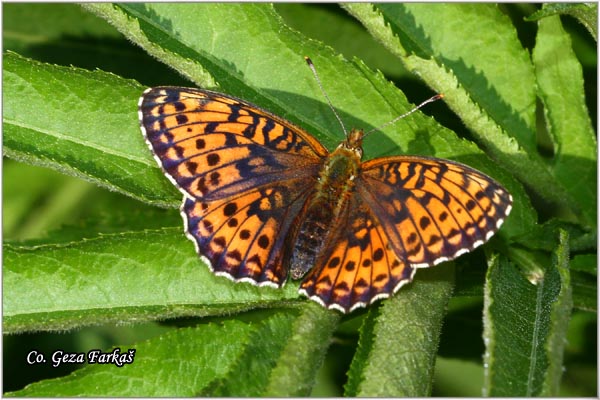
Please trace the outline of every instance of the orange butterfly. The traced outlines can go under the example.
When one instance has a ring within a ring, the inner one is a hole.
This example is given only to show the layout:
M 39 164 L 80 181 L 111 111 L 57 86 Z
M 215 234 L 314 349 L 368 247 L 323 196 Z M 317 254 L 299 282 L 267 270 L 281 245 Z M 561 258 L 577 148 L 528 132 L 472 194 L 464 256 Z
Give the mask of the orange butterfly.
M 500 184 L 482 173 L 460 163 L 428 157 L 394 156 L 361 162 L 363 130 L 352 130 L 332 154 L 307 132 L 291 123 L 241 99 L 207 90 L 178 87 L 155 87 L 145 91 L 139 101 L 139 116 L 143 134 L 155 158 L 167 176 L 184 195 L 181 211 L 187 237 L 194 242 L 197 251 L 215 274 L 259 285 L 282 287 L 290 274 L 292 279 L 303 279 L 298 292 L 328 308 L 348 312 L 389 296 L 413 278 L 417 267 L 427 267 L 455 258 L 484 243 L 497 231 L 511 210 L 512 197 Z

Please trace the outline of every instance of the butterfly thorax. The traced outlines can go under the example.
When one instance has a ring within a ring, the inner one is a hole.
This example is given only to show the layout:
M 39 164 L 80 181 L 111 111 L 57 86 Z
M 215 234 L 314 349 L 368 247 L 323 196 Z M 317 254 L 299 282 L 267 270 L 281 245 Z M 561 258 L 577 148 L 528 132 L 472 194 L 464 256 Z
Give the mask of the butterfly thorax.
M 292 279 L 300 279 L 314 266 L 324 248 L 324 243 L 329 243 L 328 236 L 337 233 L 330 227 L 337 226 L 336 222 L 348 201 L 355 187 L 355 180 L 359 173 L 362 153 L 362 131 L 353 130 L 345 141 L 340 144 L 337 149 L 326 158 L 320 172 L 313 194 L 306 203 L 300 224 L 294 232 L 297 236 L 290 261 L 290 272 Z

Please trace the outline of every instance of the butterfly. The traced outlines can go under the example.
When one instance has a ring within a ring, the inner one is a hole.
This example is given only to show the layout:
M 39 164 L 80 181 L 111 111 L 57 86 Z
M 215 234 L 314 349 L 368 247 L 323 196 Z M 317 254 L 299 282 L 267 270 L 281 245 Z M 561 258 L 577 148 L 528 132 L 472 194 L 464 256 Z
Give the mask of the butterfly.
M 183 194 L 181 212 L 187 237 L 195 244 L 197 252 L 216 275 L 261 286 L 282 287 L 288 279 L 301 280 L 299 293 L 328 308 L 346 313 L 387 297 L 412 280 L 417 268 L 432 266 L 457 257 L 483 244 L 497 231 L 510 212 L 513 198 L 498 182 L 478 171 L 460 163 L 431 157 L 394 156 L 362 161 L 363 130 L 352 130 L 334 151 L 330 152 L 309 133 L 288 121 L 241 99 L 208 90 L 165 86 L 146 89 L 139 100 L 139 114 L 141 129 L 154 157 L 166 175 Z

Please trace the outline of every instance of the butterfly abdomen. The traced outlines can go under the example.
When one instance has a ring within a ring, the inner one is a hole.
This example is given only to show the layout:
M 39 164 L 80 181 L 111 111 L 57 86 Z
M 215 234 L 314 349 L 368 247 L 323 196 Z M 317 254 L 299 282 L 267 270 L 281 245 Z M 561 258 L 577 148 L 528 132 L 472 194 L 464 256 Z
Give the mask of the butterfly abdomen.
M 331 228 L 337 226 L 338 217 L 354 191 L 355 179 L 359 172 L 360 166 L 360 152 L 341 146 L 330 155 L 320 171 L 319 179 L 314 192 L 305 205 L 304 213 L 299 220 L 299 224 L 294 231 L 296 237 L 294 241 L 289 241 L 294 244 L 290 261 L 289 269 L 292 279 L 300 279 L 314 266 L 324 248 L 324 244 L 331 241 L 329 237 L 336 232 Z
M 302 278 L 313 266 L 317 257 L 321 250 L 332 218 L 332 213 L 327 204 L 313 202 L 309 207 L 307 213 L 304 217 L 304 221 L 300 224 L 290 260 L 290 274 L 293 280 Z

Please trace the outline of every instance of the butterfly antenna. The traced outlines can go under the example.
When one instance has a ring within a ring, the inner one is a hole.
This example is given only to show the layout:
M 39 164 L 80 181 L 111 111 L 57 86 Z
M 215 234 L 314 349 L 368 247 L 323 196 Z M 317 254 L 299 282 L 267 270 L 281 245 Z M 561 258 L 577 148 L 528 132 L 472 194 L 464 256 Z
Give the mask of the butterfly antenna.
M 443 98 L 444 94 L 440 93 L 424 101 L 412 109 L 405 113 L 384 124 L 365 133 L 364 136 L 366 136 L 371 133 L 375 131 L 379 131 L 387 126 L 392 124 L 405 117 L 413 113 L 422 107 L 427 104 Z
M 312 71 L 320 89 L 333 113 L 339 122 L 345 135 L 348 136 L 348 134 L 344 124 L 332 104 L 325 90 L 324 89 L 315 67 L 312 61 L 309 57 L 305 56 L 305 60 Z

